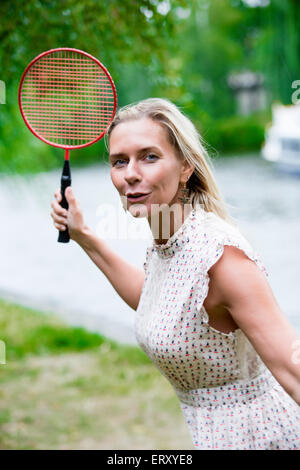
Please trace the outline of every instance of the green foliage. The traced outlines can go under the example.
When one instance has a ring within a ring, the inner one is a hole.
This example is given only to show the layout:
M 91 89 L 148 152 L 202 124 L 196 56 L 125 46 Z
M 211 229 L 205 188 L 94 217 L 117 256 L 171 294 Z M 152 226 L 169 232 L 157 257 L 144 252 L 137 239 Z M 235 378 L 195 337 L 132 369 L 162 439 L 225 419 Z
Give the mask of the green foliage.
M 208 144 L 218 151 L 222 150 L 222 155 L 228 154 L 234 152 L 238 152 L 239 154 L 246 153 L 250 151 L 257 151 L 261 146 L 264 140 L 265 128 L 271 117 L 269 113 L 257 113 L 247 116 L 234 116 L 227 118 L 216 119 L 210 121 L 210 124 L 206 123 L 206 132 L 204 133 L 204 137 Z
M 59 160 L 59 155 L 56 149 L 51 148 L 43 143 L 38 139 L 34 137 L 25 125 L 20 113 L 17 101 L 17 84 L 15 83 L 7 88 L 7 94 L 6 98 L 7 104 L 0 108 L 1 113 L 0 118 L 0 172 L 13 172 L 17 173 L 45 171 L 57 167 Z
M 66 325 L 55 315 L 39 313 L 31 309 L 22 307 L 0 299 L 0 339 L 4 341 L 6 345 L 6 357 L 7 362 L 30 355 L 39 355 L 60 354 L 73 351 L 76 352 L 98 348 L 107 350 L 114 354 L 118 363 L 124 363 L 128 362 L 136 365 L 149 363 L 147 356 L 137 347 L 119 345 L 115 342 L 107 339 L 96 333 L 89 332 L 82 328 L 78 327 L 71 327 Z
M 23 343 L 24 348 L 30 350 L 35 354 L 48 353 L 58 351 L 60 352 L 68 350 L 76 350 L 78 351 L 93 347 L 102 344 L 103 340 L 99 335 L 86 332 L 83 328 L 73 328 L 71 329 L 65 326 L 59 326 L 43 325 L 41 326 L 36 326 L 30 333 L 26 339 L 26 343 Z
M 124 64 L 137 62 L 141 64 L 150 64 L 154 57 L 163 60 L 167 49 L 162 45 L 169 35 L 174 33 L 175 23 L 174 11 L 161 15 L 160 10 L 163 0 L 126 1 L 122 0 L 86 0 L 79 2 L 75 0 L 34 0 L 20 1 L 2 0 L 0 7 L 0 13 L 2 21 L 0 37 L 2 46 L 1 51 L 1 61 L 6 80 L 15 79 L 15 75 L 20 73 L 31 59 L 44 50 L 60 47 L 72 47 L 85 50 L 98 57 L 108 66 L 113 76 L 120 78 Z M 187 0 L 176 0 L 172 2 L 173 8 L 179 6 L 186 6 Z
M 253 54 L 251 62 L 255 68 L 263 72 L 267 89 L 270 90 L 272 101 L 278 100 L 285 104 L 291 104 L 291 100 L 292 90 L 291 86 L 292 82 L 300 77 L 300 65 L 299 61 L 300 51 L 300 38 L 299 27 L 300 5 L 299 0 L 288 0 L 284 2 L 280 0 L 272 0 L 267 8 L 262 10 L 262 17 L 258 22 L 257 32 L 253 39 Z
M 18 85 L 22 74 L 28 63 L 37 55 L 46 50 L 58 47 L 72 47 L 84 50 L 98 57 L 109 70 L 117 86 L 119 106 L 149 96 L 161 69 L 167 62 L 169 39 L 176 34 L 176 16 L 174 9 L 166 14 L 160 9 L 164 6 L 163 0 L 144 0 L 140 1 L 106 0 L 100 2 L 96 0 L 43 0 L 14 1 L 3 0 L 0 4 L 1 25 L 0 30 L 1 47 L 0 54 L 0 79 L 6 83 L 7 96 L 5 105 L 0 106 L 0 172 L 16 172 L 20 173 L 45 171 L 61 166 L 63 159 L 63 151 L 51 147 L 41 142 L 31 134 L 24 124 L 19 112 L 17 98 Z M 88 164 L 102 159 L 105 152 L 104 141 L 85 149 L 72 152 L 72 166 Z M 184 0 L 173 0 L 173 8 L 186 7 L 188 2 Z
M 62 167 L 64 156 L 64 150 L 47 145 L 33 135 L 26 126 L 21 115 L 17 102 L 18 85 L 15 81 L 8 89 L 7 94 L 7 104 L 1 107 L 0 124 L 0 173 L 16 173 L 20 174 L 29 173 L 36 173 Z M 93 162 L 103 160 L 106 152 L 104 140 L 102 140 L 92 146 L 72 151 L 72 167 L 88 165 Z
M 220 153 L 241 150 L 259 150 L 263 140 L 263 121 L 255 122 L 255 118 L 238 117 L 235 97 L 228 83 L 228 75 L 248 69 L 264 75 L 268 101 L 266 113 L 270 112 L 271 102 L 276 100 L 290 105 L 293 90 L 291 86 L 293 81 L 300 78 L 300 35 L 298 21 L 300 14 L 300 4 L 298 0 L 271 0 L 267 6 L 251 8 L 245 0 L 173 0 L 168 3 L 163 0 L 105 0 L 100 2 L 96 0 L 17 0 L 2 0 L 0 7 L 1 22 L 0 79 L 6 82 L 7 105 L 0 105 L 0 172 L 35 172 L 60 167 L 63 160 L 63 152 L 38 141 L 26 128 L 19 113 L 17 99 L 17 89 L 22 72 L 31 59 L 44 50 L 65 46 L 86 50 L 100 59 L 109 68 L 117 87 L 119 107 L 153 95 L 168 98 L 183 108 L 202 131 L 208 142 Z M 104 141 L 95 145 L 72 153 L 72 165 L 83 165 L 105 159 Z

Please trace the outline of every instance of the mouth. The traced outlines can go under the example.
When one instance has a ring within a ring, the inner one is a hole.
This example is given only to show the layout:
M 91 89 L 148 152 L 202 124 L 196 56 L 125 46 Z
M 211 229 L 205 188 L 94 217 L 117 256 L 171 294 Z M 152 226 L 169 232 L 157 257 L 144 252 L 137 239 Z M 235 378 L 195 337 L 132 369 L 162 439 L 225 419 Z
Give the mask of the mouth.
M 150 193 L 146 193 L 148 194 L 138 194 L 133 196 L 132 194 L 131 196 L 129 195 L 127 196 L 127 200 L 131 202 L 139 202 L 145 199 Z

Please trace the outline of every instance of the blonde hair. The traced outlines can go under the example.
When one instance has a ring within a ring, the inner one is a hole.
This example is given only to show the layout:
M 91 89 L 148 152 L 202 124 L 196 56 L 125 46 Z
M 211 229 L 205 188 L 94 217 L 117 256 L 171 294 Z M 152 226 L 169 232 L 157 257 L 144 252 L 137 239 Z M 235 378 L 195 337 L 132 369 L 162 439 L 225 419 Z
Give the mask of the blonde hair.
M 123 107 L 119 109 L 107 132 L 108 140 L 115 126 L 121 123 L 130 120 L 134 120 L 142 118 L 149 118 L 159 123 L 166 129 L 168 137 L 171 143 L 175 148 L 180 156 L 188 162 L 195 169 L 187 182 L 186 186 L 189 190 L 189 195 L 194 209 L 198 203 L 206 212 L 213 212 L 231 224 L 236 225 L 234 219 L 229 215 L 226 204 L 217 185 L 213 173 L 213 165 L 208 153 L 204 146 L 202 138 L 189 118 L 184 115 L 173 103 L 165 99 L 155 98 L 150 98 Z

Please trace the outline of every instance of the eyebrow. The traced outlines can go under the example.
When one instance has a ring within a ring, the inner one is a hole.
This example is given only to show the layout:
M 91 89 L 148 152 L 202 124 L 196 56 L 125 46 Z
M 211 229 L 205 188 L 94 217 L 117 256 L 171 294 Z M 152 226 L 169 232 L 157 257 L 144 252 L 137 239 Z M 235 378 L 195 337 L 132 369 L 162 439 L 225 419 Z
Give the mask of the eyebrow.
M 148 151 L 155 151 L 159 153 L 162 151 L 157 147 L 153 146 L 150 147 L 146 147 L 141 149 L 137 152 L 138 154 L 139 155 Z M 109 159 L 113 159 L 121 157 L 127 156 L 126 153 L 121 152 L 119 153 L 111 154 L 109 155 Z

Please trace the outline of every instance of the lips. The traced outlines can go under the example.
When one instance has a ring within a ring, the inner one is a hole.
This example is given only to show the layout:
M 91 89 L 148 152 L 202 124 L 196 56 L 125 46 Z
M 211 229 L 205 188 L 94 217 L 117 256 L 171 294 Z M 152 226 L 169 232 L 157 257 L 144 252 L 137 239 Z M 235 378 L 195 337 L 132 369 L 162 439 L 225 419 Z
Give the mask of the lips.
M 150 193 L 143 193 L 145 194 L 140 193 L 136 193 L 135 194 L 131 194 L 131 195 L 129 194 L 127 195 L 127 199 L 130 201 L 140 201 L 147 197 Z

